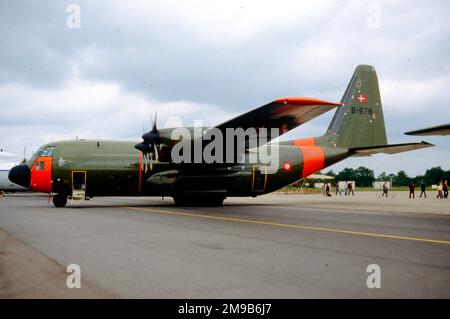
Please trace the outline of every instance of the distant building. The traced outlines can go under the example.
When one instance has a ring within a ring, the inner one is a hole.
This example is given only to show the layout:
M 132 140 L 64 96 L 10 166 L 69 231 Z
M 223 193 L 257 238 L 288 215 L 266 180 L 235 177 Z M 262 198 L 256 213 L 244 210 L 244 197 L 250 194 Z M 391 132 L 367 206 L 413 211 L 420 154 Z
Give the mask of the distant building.
M 355 181 L 339 181 L 338 184 L 340 189 L 344 189 L 348 187 L 347 186 L 350 182 L 352 185 L 352 189 L 355 190 L 356 186 L 356 185 Z
M 382 190 L 383 188 L 383 184 L 386 183 L 386 184 L 389 190 L 390 188 L 391 190 L 391 182 L 389 181 L 383 182 L 385 181 L 377 181 L 373 182 L 373 188 L 378 190 Z

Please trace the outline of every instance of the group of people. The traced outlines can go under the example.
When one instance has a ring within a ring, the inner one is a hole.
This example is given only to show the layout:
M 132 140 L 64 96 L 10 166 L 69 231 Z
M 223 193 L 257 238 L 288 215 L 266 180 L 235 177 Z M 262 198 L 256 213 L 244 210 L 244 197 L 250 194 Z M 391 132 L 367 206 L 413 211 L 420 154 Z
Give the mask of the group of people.
M 448 180 L 443 181 L 445 182 L 440 181 L 437 187 L 437 198 L 443 199 L 442 198 L 448 199 Z
M 440 181 L 437 187 L 437 198 L 442 199 L 447 199 L 449 194 L 448 189 L 448 180 Z M 349 197 L 351 193 L 354 197 L 353 183 L 345 181 L 344 195 Z M 324 186 L 324 196 L 331 197 L 332 195 L 332 183 L 327 182 Z M 426 185 L 424 181 L 421 181 L 420 188 L 421 192 L 419 198 L 422 198 L 422 195 L 425 199 L 427 197 L 426 190 Z M 416 184 L 412 182 L 409 185 L 409 198 L 415 198 L 415 192 Z M 382 197 L 388 197 L 388 192 L 389 188 L 386 182 L 382 186 Z M 342 193 L 338 182 L 334 182 L 333 185 L 335 188 L 335 195 L 337 196 L 338 194 L 342 196 Z
M 353 184 L 350 182 L 345 182 L 346 187 L 345 185 L 344 194 L 346 196 L 352 194 L 353 197 L 354 195 Z M 324 196 L 331 197 L 332 195 L 331 193 L 332 185 L 331 183 L 325 183 L 325 187 Z M 335 195 L 337 196 L 338 194 L 342 196 L 342 192 L 339 186 L 339 184 L 340 183 L 337 182 L 333 183 L 334 188 L 335 186 Z
M 437 194 L 436 198 L 443 199 L 443 198 L 447 199 L 448 197 L 448 180 L 444 180 L 446 181 L 439 181 L 437 188 Z M 409 185 L 409 198 L 415 198 L 415 191 L 416 185 L 412 181 Z M 419 198 L 422 198 L 422 196 L 427 197 L 426 192 L 426 184 L 422 181 L 420 185 L 421 192 Z

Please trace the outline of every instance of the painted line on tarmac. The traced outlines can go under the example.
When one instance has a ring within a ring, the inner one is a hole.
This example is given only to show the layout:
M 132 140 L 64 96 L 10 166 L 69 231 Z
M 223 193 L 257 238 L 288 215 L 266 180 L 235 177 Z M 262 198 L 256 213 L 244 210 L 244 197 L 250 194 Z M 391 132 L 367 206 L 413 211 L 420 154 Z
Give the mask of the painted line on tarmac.
M 450 241 L 429 239 L 423 238 L 409 237 L 385 234 L 374 233 L 354 231 L 319 227 L 290 224 L 268 222 L 259 220 L 255 220 L 217 216 L 206 215 L 186 212 L 179 212 L 150 208 L 122 206 L 122 208 L 132 210 L 150 212 L 164 214 L 199 218 L 234 222 L 254 224 L 272 226 L 286 228 L 308 230 L 325 232 L 343 234 L 359 236 L 403 240 L 419 242 L 450 245 Z

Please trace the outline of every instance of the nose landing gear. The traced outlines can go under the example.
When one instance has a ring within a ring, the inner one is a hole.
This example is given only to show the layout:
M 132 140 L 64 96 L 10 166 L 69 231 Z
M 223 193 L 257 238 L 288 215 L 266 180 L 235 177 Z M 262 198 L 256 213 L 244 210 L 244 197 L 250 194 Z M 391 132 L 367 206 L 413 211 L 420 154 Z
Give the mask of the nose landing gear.
M 53 203 L 55 206 L 56 207 L 65 207 L 67 203 L 67 196 L 62 194 L 56 194 L 53 198 Z

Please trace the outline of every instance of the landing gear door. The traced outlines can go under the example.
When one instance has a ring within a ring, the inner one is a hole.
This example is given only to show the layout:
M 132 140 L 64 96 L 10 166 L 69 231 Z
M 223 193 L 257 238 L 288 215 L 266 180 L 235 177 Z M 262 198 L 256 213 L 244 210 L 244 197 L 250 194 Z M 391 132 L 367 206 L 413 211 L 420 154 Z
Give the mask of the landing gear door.
M 263 165 L 254 165 L 253 168 L 252 190 L 252 191 L 257 192 L 264 192 L 266 187 L 267 179 L 267 166 Z
M 86 172 L 84 171 L 73 171 L 72 174 L 72 203 L 76 204 L 84 200 L 85 199 L 86 191 Z

